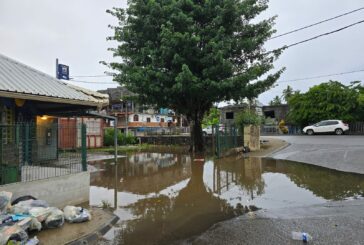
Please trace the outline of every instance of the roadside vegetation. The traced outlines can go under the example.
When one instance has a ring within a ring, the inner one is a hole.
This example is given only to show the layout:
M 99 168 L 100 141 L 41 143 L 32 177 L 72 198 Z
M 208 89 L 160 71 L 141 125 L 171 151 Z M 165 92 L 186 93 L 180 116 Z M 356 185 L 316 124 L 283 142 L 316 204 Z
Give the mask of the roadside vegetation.
M 347 86 L 337 81 L 330 81 L 311 87 L 305 94 L 298 91 L 291 94 L 287 99 L 290 110 L 288 116 L 289 122 L 300 126 L 304 126 L 316 122 L 329 119 L 340 119 L 346 122 L 351 122 L 364 121 L 364 87 L 358 82 L 354 82 Z

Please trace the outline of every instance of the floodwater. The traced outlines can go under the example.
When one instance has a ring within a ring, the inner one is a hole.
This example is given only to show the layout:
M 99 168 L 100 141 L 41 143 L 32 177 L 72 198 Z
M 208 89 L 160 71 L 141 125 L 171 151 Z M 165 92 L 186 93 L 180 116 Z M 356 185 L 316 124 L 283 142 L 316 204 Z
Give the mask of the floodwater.
M 90 206 L 110 205 L 120 220 L 111 231 L 104 236 L 105 240 L 110 240 L 112 244 L 170 244 L 200 234 L 216 223 L 225 220 L 259 209 L 268 209 L 290 207 L 324 203 L 331 200 L 344 200 L 364 198 L 364 175 L 345 173 L 314 166 L 285 161 L 255 158 L 226 158 L 218 160 L 211 158 L 201 162 L 194 162 L 189 155 L 158 153 L 134 153 L 125 158 L 121 158 L 116 165 L 109 161 L 100 161 L 92 163 L 100 171 L 91 173 Z

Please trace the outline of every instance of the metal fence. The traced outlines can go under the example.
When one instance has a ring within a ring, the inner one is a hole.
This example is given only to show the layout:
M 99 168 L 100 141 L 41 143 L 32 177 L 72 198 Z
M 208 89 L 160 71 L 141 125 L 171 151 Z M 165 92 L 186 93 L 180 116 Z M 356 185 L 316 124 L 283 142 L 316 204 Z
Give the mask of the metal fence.
M 0 185 L 17 182 L 24 182 L 43 179 L 70 174 L 80 172 L 87 169 L 86 160 L 86 127 L 84 124 L 73 127 L 59 125 L 55 122 L 50 123 L 44 122 L 38 123 L 22 123 L 10 125 L 0 125 Z M 59 147 L 65 145 L 69 147 Z M 75 143 L 70 144 L 71 141 Z
M 278 125 L 263 125 L 260 127 L 260 131 L 261 135 L 283 135 L 284 133 L 280 130 Z M 301 127 L 297 126 L 287 125 L 289 126 L 285 126 L 287 129 L 287 133 L 284 134 L 286 135 L 298 135 L 302 134 L 302 130 Z
M 283 135 L 283 133 L 279 128 L 279 126 L 275 125 L 262 125 L 261 128 L 261 135 L 269 136 L 270 135 Z M 346 134 L 355 135 L 364 135 L 364 122 L 352 122 L 354 123 L 349 123 L 349 130 Z M 303 134 L 302 129 L 302 128 L 298 126 L 289 125 L 285 127 L 287 127 L 288 131 L 285 135 L 299 135 Z
M 190 132 L 190 128 L 188 127 L 169 127 L 161 128 L 163 127 L 157 128 L 149 128 L 145 127 L 147 128 L 139 129 L 136 132 L 136 136 L 148 136 L 167 135 L 180 135 L 189 134 Z
M 242 133 L 240 129 L 234 125 L 215 125 L 212 130 L 213 138 L 215 139 L 213 143 L 215 149 L 215 153 L 217 157 L 221 157 L 223 153 L 230 149 L 237 147 L 243 146 L 243 140 Z
M 354 134 L 360 135 L 364 135 L 364 122 L 355 122 L 353 123 L 349 123 L 349 130 L 348 134 L 351 134 L 356 135 Z

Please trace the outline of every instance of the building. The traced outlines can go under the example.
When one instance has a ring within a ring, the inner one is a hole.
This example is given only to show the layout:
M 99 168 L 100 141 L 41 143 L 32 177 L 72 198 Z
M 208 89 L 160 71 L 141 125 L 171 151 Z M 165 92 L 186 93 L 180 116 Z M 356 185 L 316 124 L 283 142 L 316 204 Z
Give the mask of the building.
M 68 152 L 60 153 L 60 136 L 59 117 L 65 117 L 88 116 L 89 112 L 101 109 L 109 103 L 108 96 L 66 83 L 12 59 L 0 54 L 0 167 L 0 184 L 12 182 L 33 180 L 35 175 L 39 178 L 53 177 L 47 173 L 39 174 L 38 169 L 42 166 L 57 166 L 68 163 L 74 163 L 81 164 L 81 160 Z M 81 136 L 81 125 L 72 127 L 67 128 Z M 58 173 L 67 173 L 64 168 Z M 26 166 L 33 166 L 30 171 Z M 77 144 L 74 149 L 81 146 Z
M 107 114 L 118 118 L 118 123 L 117 127 L 124 132 L 127 131 L 137 136 L 148 134 L 156 134 L 169 132 L 176 127 L 187 127 L 187 121 L 182 116 L 176 115 L 171 109 L 161 108 L 157 109 L 152 107 L 139 104 L 132 98 L 136 96 L 124 87 L 118 87 L 116 88 L 109 88 L 105 90 L 99 90 L 100 93 L 108 94 L 110 100 L 109 105 L 107 108 Z
M 263 104 L 256 100 L 250 105 L 249 106 L 248 101 L 245 103 L 239 104 L 229 105 L 219 108 L 220 112 L 220 123 L 222 124 L 231 125 L 235 124 L 235 120 L 238 113 L 240 113 L 249 108 L 255 111 L 258 116 L 262 116 L 263 114 L 262 110 Z
M 289 110 L 289 106 L 286 104 L 281 104 L 283 105 L 267 106 L 263 106 L 262 110 L 265 117 L 268 118 L 274 119 L 277 123 L 281 121 L 282 120 L 287 121 L 287 117 Z
M 80 136 L 81 131 L 77 129 L 77 125 L 85 124 L 87 129 L 86 136 L 86 144 L 87 148 L 99 148 L 104 146 L 104 134 L 105 120 L 101 118 L 83 117 L 69 117 L 67 118 L 63 117 L 58 119 L 58 134 L 59 136 L 58 141 L 58 145 L 60 149 L 72 149 L 81 147 L 81 134 Z

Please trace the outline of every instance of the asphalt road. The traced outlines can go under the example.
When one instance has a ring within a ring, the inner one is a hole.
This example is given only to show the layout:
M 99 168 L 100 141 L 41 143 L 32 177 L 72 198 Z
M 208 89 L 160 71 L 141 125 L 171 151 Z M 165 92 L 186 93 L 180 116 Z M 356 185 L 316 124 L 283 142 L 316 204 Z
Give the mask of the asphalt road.
M 328 135 L 316 135 L 312 136 L 271 136 L 261 137 L 264 139 L 272 138 L 285 140 L 289 145 L 284 149 L 270 155 L 273 159 L 288 160 L 306 163 L 320 166 L 342 171 L 364 174 L 364 136 L 350 136 L 346 135 L 342 136 Z

